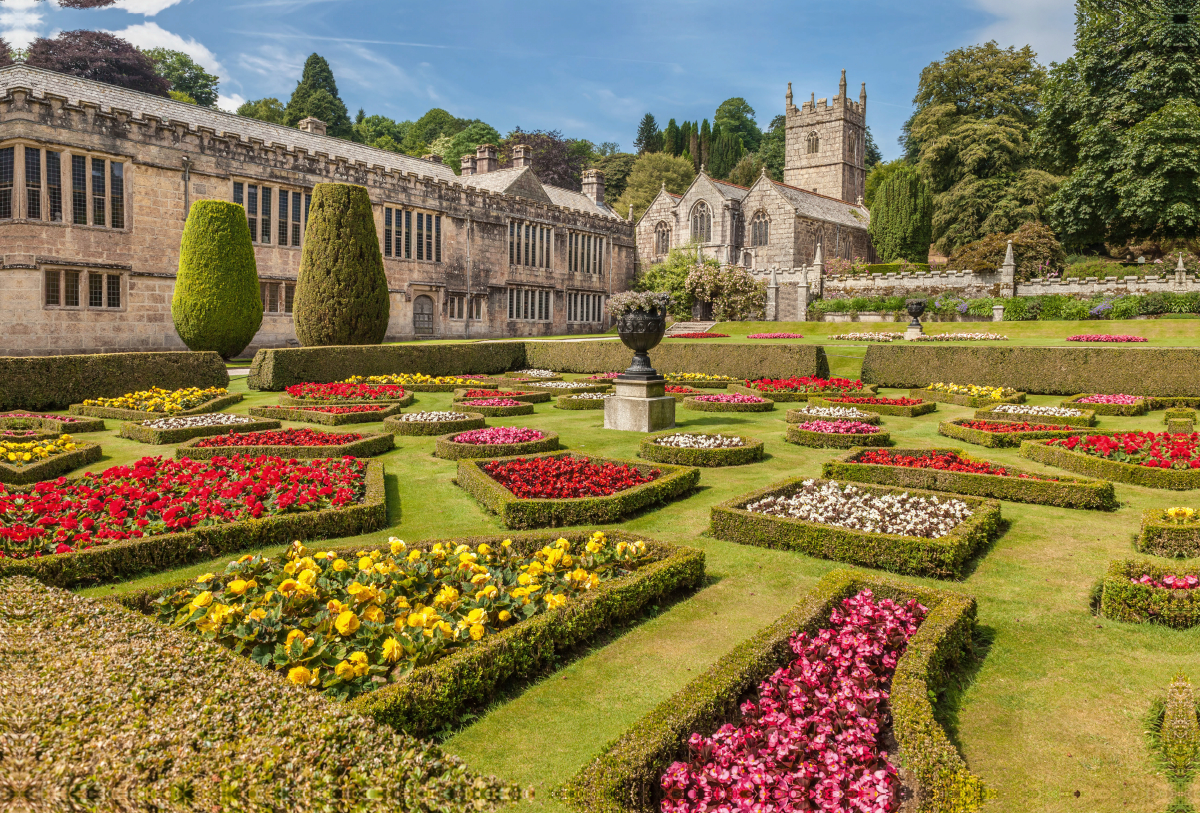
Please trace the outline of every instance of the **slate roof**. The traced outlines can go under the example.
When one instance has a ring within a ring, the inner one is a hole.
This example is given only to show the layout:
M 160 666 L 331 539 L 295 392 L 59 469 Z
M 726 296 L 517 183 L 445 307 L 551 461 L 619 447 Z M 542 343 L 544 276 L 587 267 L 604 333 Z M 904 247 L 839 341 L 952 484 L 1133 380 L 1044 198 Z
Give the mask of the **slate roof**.
M 748 194 L 750 189 L 724 181 L 714 179 L 709 176 L 709 179 L 725 197 L 737 200 L 743 200 Z
M 865 207 L 847 203 L 840 200 L 771 180 L 775 187 L 791 205 L 795 207 L 797 213 L 816 219 L 861 229 L 866 229 L 870 221 L 869 211 Z

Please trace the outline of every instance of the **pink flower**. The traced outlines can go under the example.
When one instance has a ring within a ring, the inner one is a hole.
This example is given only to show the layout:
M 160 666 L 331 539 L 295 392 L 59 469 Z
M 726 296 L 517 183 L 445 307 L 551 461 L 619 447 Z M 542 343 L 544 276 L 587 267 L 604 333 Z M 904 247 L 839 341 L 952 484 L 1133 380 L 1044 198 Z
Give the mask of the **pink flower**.
M 742 404 L 763 403 L 768 400 L 760 397 L 740 394 L 733 394 L 723 393 L 718 394 L 695 396 L 694 400 L 700 402 L 719 403 Z
M 451 438 L 451 442 L 478 445 L 493 445 L 521 443 L 539 440 L 545 437 L 544 433 L 538 430 L 520 427 L 492 427 L 460 433 Z
M 1095 394 L 1079 399 L 1076 403 L 1099 404 L 1134 405 L 1142 402 L 1144 397 L 1124 394 L 1114 394 L 1110 395 L 1102 394 Z

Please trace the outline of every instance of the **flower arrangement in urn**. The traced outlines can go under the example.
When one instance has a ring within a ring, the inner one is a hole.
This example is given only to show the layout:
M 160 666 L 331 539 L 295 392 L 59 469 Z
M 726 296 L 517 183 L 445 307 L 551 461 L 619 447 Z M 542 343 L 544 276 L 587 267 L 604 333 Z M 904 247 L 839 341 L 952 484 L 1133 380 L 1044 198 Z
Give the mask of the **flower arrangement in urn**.
M 616 321 L 619 336 L 624 344 L 634 352 L 634 357 L 631 365 L 621 376 L 643 380 L 652 380 L 661 378 L 651 365 L 648 352 L 660 343 L 665 333 L 670 294 L 663 292 L 622 292 L 612 296 L 606 304 L 608 312 Z

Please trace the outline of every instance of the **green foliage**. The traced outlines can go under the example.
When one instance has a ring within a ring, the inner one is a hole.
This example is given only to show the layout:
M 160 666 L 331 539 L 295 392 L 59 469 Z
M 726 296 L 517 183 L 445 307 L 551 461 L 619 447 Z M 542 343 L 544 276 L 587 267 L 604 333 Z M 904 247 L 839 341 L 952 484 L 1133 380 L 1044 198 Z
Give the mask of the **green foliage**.
M 1109 430 L 1083 429 L 1057 430 L 999 433 L 969 428 L 961 425 L 971 419 L 957 419 L 953 421 L 940 423 L 938 431 L 940 435 L 972 444 L 990 448 L 1009 448 L 1018 447 L 1026 440 L 1044 440 L 1096 434 L 1107 434 Z
M 353 131 L 346 106 L 340 98 L 332 71 L 327 61 L 315 52 L 306 59 L 302 75 L 285 109 L 285 124 L 295 127 L 305 117 L 316 118 L 327 124 L 327 135 L 343 138 L 350 138 Z
M 990 273 L 998 270 L 1006 256 L 1008 240 L 1012 240 L 1017 281 L 1024 281 L 1061 272 L 1065 267 L 1065 255 L 1064 250 L 1052 231 L 1045 225 L 1034 222 L 1027 222 L 1011 234 L 1000 233 L 988 235 L 981 239 L 960 247 L 949 258 L 950 267 L 957 270 L 971 270 Z
M 663 146 L 663 136 L 652 113 L 646 113 L 640 122 L 634 142 L 635 148 L 639 156 L 649 153 L 656 153 L 661 151 Z
M 749 188 L 756 182 L 763 172 L 764 165 L 757 153 L 746 153 L 740 159 L 728 175 L 729 182 Z
M 160 412 L 112 407 L 72 404 L 69 409 L 71 415 L 84 415 L 99 418 L 110 418 L 131 421 L 141 421 L 161 418 L 165 415 Z M 240 393 L 229 393 L 215 398 L 193 408 L 174 413 L 177 416 L 184 416 L 204 414 L 215 412 L 238 403 L 243 399 Z
M 717 107 L 714 117 L 714 122 L 720 125 L 724 134 L 739 137 L 745 149 L 752 152 L 757 151 L 762 139 L 762 133 L 756 123 L 754 110 L 742 97 L 735 97 L 726 100 Z
M 219 77 L 209 73 L 185 53 L 164 48 L 153 48 L 143 52 L 154 62 L 157 72 L 169 82 L 173 91 L 185 94 L 196 104 L 207 107 L 216 107 L 218 97 Z
M 914 168 L 904 166 L 894 170 L 878 189 L 871 215 L 869 233 L 877 253 L 887 261 L 902 259 L 921 263 L 928 259 L 932 230 L 933 204 L 928 188 Z
M 664 142 L 663 151 L 673 156 L 677 156 L 682 153 L 685 147 L 682 138 L 682 132 L 676 123 L 674 118 L 672 118 L 663 132 L 663 138 Z
M 785 435 L 784 441 L 798 445 L 813 448 L 831 448 L 846 449 L 854 447 L 887 447 L 893 445 L 889 433 L 881 432 L 865 435 L 852 435 L 848 434 L 819 432 L 801 429 L 797 426 L 789 426 Z
M 402 142 L 402 151 L 408 155 L 420 156 L 429 152 L 429 146 L 441 136 L 454 136 L 464 130 L 471 124 L 476 122 L 458 118 L 441 108 L 432 108 L 410 126 Z M 496 144 L 501 142 L 497 137 Z
M 189 104 L 197 104 L 196 100 L 185 92 L 174 90 L 168 91 L 168 96 L 173 100 Z
M 697 396 L 690 396 L 683 399 L 682 403 L 684 408 L 691 411 L 721 413 L 769 412 L 774 410 L 774 402 L 768 399 L 761 402 L 740 403 L 701 401 L 696 400 Z
M 237 115 L 256 119 L 275 124 L 286 124 L 286 109 L 279 99 L 271 97 L 261 99 L 244 102 L 237 110 Z
M 445 138 L 445 147 L 440 150 L 431 144 L 431 151 L 442 155 L 444 163 L 452 168 L 456 174 L 461 174 L 461 157 L 469 155 L 475 155 L 478 146 L 485 143 L 498 144 L 502 141 L 500 134 L 491 126 L 483 122 L 475 122 L 451 136 L 442 135 L 434 143 L 438 144 Z
M 624 193 L 612 204 L 618 213 L 624 215 L 632 204 L 634 220 L 639 219 L 660 191 L 664 184 L 668 192 L 679 195 L 685 192 L 695 178 L 695 172 L 690 162 L 682 157 L 673 157 L 663 153 L 646 153 L 638 157 L 634 162 L 628 176 Z
M 629 177 L 637 159 L 636 155 L 629 153 L 616 152 L 595 158 L 591 163 L 591 168 L 603 172 L 605 177 L 605 199 L 611 205 L 623 195 L 627 186 Z
M 1177 573 L 1178 565 L 1164 565 L 1148 560 L 1114 560 L 1110 565 L 1104 579 L 1100 607 L 1100 615 L 1113 620 L 1131 623 L 1154 623 L 1177 629 L 1185 629 L 1200 624 L 1200 590 L 1170 590 L 1133 582 L 1142 575 L 1151 575 L 1156 581 L 1169 573 Z
M 171 306 L 171 311 L 176 331 L 189 349 L 196 351 L 212 350 L 227 359 L 234 357 L 248 346 L 261 326 L 263 310 L 259 289 L 255 255 L 244 209 L 241 205 L 217 200 L 201 200 L 193 203 L 183 230 L 178 271 Z
M 270 348 L 259 350 L 252 361 L 248 381 L 248 389 L 280 391 L 290 385 L 307 382 L 322 383 L 341 381 L 351 376 L 368 376 L 401 373 L 419 373 L 435 377 L 462 374 L 490 374 L 527 367 L 524 344 L 515 343 L 464 344 L 411 344 L 333 348 Z M 462 385 L 449 383 L 445 389 L 452 390 Z
M 352 127 L 351 140 L 370 146 L 395 152 L 401 152 L 401 145 L 412 126 L 412 122 L 396 122 L 390 118 L 380 115 L 366 116 L 361 109 Z
M 768 129 L 764 134 L 760 144 L 759 155 L 768 172 L 769 177 L 778 182 L 782 182 L 785 162 L 786 132 L 786 115 L 777 115 L 772 120 Z
M 714 139 L 711 154 L 711 165 L 708 170 L 711 176 L 720 179 L 726 179 L 740 160 L 745 151 L 740 137 L 722 130 Z
M 864 156 L 864 163 L 869 173 L 876 165 L 882 163 L 883 158 L 869 126 L 866 126 L 866 142 Z
M 379 344 L 386 334 L 390 309 L 388 287 L 368 192 L 364 187 L 342 184 L 317 184 L 314 188 L 298 277 L 293 310 L 297 337 L 304 346 Z
M 412 436 L 421 436 L 440 435 L 448 433 L 460 433 L 466 431 L 485 428 L 486 424 L 485 417 L 480 413 L 462 413 L 461 417 L 455 420 L 433 421 L 403 421 L 389 418 L 384 421 L 385 429 L 397 435 Z
M 912 418 L 935 412 L 938 406 L 935 402 L 927 401 L 913 405 L 867 404 L 846 404 L 830 400 L 825 397 L 810 396 L 808 400 L 812 406 L 821 407 L 851 407 L 864 411 L 876 413 L 881 415 Z
M 740 321 L 762 319 L 765 312 L 767 295 L 766 281 L 757 279 L 745 269 L 737 267 L 721 268 L 716 262 L 707 262 L 702 265 L 692 267 L 685 281 L 685 291 L 696 301 L 712 303 L 713 318 L 719 321 Z
M 699 152 L 694 154 L 698 159 L 702 167 L 706 166 L 711 162 L 712 134 L 712 130 L 708 120 L 704 119 L 699 129 Z
M 1192 779 L 1200 765 L 1200 708 L 1195 691 L 1186 677 L 1180 673 L 1171 684 L 1164 704 L 1162 721 L 1158 729 L 1158 744 L 1171 777 L 1177 784 L 1178 791 Z
M 1141 552 L 1167 558 L 1200 557 L 1200 524 L 1195 523 L 1179 524 L 1168 519 L 1163 508 L 1150 508 L 1143 512 L 1141 531 L 1134 546 Z
M 401 413 L 403 405 L 397 401 L 385 405 L 383 410 L 372 412 L 338 413 L 322 412 L 303 406 L 258 406 L 249 408 L 249 414 L 256 417 L 333 426 L 358 423 L 372 423 Z M 387 431 L 393 431 L 389 426 Z M 246 431 L 239 428 L 236 431 Z
M 868 209 L 872 208 L 875 197 L 883 182 L 893 175 L 900 169 L 911 165 L 907 164 L 903 157 L 890 162 L 873 164 L 868 172 L 864 192 L 864 202 Z

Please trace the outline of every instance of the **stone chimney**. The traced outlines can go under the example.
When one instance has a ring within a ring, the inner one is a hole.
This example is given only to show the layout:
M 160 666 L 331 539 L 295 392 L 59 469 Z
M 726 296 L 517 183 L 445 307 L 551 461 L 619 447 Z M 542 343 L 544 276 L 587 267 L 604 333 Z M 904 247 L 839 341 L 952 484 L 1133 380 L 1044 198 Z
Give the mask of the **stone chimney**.
M 467 155 L 463 155 L 461 158 L 461 175 L 464 177 L 471 176 L 476 174 L 476 164 L 477 160 L 475 156 Z
M 320 135 L 327 135 L 327 124 L 324 122 L 314 117 L 308 117 L 301 120 L 298 124 L 298 128 L 303 131 Z
M 604 176 L 603 172 L 594 169 L 584 170 L 582 177 L 582 192 L 595 203 L 600 204 L 604 204 L 605 200 L 605 195 Z
M 498 160 L 496 154 L 496 147 L 491 144 L 482 144 L 477 147 L 476 164 L 476 174 L 485 174 L 494 171 L 498 168 Z
M 438 164 L 443 164 L 443 157 L 439 154 L 429 154 L 422 156 L 422 160 L 423 160 Z
M 513 168 L 532 167 L 532 149 L 527 145 L 520 144 L 513 147 Z

